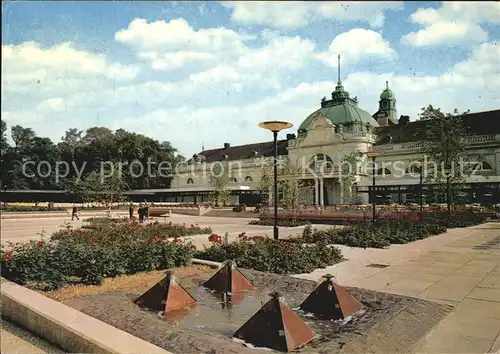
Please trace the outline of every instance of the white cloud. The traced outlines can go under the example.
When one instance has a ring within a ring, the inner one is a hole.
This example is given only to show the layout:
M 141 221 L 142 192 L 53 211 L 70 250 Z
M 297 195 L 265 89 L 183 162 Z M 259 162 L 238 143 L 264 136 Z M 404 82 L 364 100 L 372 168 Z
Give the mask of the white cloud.
M 132 79 L 138 74 L 138 67 L 124 65 L 117 63 L 108 63 L 105 57 L 100 54 L 93 54 L 83 51 L 75 49 L 71 43 L 62 43 L 46 49 L 41 48 L 39 44 L 34 42 L 25 42 L 19 45 L 2 45 L 2 66 L 4 70 L 4 79 L 14 83 L 25 82 L 29 82 L 37 78 L 42 79 L 48 76 L 54 75 L 63 75 L 67 74 L 76 76 L 99 75 L 110 77 L 114 77 L 119 80 L 127 80 Z
M 39 43 L 31 42 L 25 42 L 18 45 L 2 45 L 2 91 L 9 92 L 34 92 L 43 93 L 43 91 L 52 92 L 60 91 L 72 92 L 88 88 L 97 81 L 112 79 L 119 81 L 126 81 L 134 79 L 139 71 L 139 67 L 135 65 L 125 65 L 114 62 L 109 62 L 104 55 L 91 53 L 75 49 L 72 43 L 63 43 L 47 48 L 41 48 Z
M 187 64 L 202 61 L 214 62 L 233 59 L 236 55 L 245 49 L 244 41 L 253 38 L 223 27 L 194 30 L 185 19 L 179 18 L 168 22 L 161 20 L 152 22 L 142 19 L 134 19 L 126 29 L 119 30 L 115 35 L 116 40 L 133 48 L 137 53 L 139 59 L 150 61 L 153 69 L 162 70 L 172 70 L 177 69 Z
M 262 25 L 275 28 L 288 29 L 294 29 L 304 27 L 310 23 L 317 19 L 330 19 L 338 21 L 359 21 L 364 22 L 375 28 L 383 26 L 385 20 L 384 11 L 388 9 L 398 10 L 403 8 L 403 2 L 316 2 L 294 1 L 271 2 L 265 1 L 231 1 L 233 2 L 224 1 L 220 2 L 223 6 L 232 10 L 232 21 L 240 23 Z
M 344 60 L 352 64 L 364 58 L 373 59 L 371 58 L 382 59 L 395 59 L 397 56 L 396 52 L 392 49 L 388 41 L 384 40 L 381 34 L 372 30 L 358 28 L 354 28 L 335 37 L 331 43 L 328 50 L 323 53 L 319 53 L 316 57 L 330 67 L 338 67 L 337 54 L 341 54 L 341 60 Z
M 411 32 L 402 37 L 402 42 L 408 44 L 419 47 L 444 44 L 448 45 L 455 44 L 466 44 L 482 42 L 488 40 L 488 34 L 480 25 L 483 23 L 500 23 L 500 3 L 496 2 L 443 2 L 440 8 L 420 8 L 411 15 L 412 22 L 421 25 L 423 28 L 415 32 Z

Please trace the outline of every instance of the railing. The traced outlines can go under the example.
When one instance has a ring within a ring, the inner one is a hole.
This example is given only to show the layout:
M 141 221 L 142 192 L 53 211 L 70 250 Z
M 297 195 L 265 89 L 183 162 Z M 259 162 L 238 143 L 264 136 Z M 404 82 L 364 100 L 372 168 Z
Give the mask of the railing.
M 379 145 L 374 148 L 375 151 L 382 152 L 403 150 L 407 150 L 420 149 L 424 146 L 423 142 L 405 142 L 407 143 L 395 144 L 391 144 Z M 470 145 L 475 144 L 488 142 L 492 142 L 496 140 L 496 134 L 490 134 L 488 135 L 484 135 L 470 136 L 465 139 L 466 144 Z

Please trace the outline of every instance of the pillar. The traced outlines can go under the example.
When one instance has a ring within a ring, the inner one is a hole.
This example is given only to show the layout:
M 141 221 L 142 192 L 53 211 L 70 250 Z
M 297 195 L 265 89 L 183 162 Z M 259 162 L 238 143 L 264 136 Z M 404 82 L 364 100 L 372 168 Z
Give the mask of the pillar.
M 319 199 L 319 190 L 318 179 L 315 179 L 315 194 L 314 205 L 318 205 Z
M 324 206 L 324 181 L 322 177 L 319 181 L 319 197 L 320 195 L 319 202 L 320 206 Z

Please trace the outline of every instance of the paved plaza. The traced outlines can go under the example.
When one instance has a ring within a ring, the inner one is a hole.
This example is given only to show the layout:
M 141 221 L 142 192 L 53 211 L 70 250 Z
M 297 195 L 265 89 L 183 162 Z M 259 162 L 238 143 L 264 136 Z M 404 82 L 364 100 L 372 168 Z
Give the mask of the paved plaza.
M 447 233 L 404 245 L 394 245 L 385 250 L 352 248 L 340 246 L 347 261 L 309 274 L 296 275 L 301 278 L 319 280 L 326 272 L 335 275 L 338 282 L 343 285 L 351 286 L 415 297 L 448 304 L 454 306 L 454 311 L 415 346 L 415 353 L 494 353 L 500 350 L 500 223 L 489 223 L 463 229 L 451 229 Z M 377 264 L 386 268 L 369 266 Z
M 415 297 L 452 305 L 455 310 L 414 347 L 415 353 L 493 353 L 500 350 L 500 223 L 488 223 L 464 229 L 451 229 L 447 233 L 404 245 L 393 245 L 387 249 L 364 249 L 339 246 L 347 260 L 339 264 L 307 274 L 294 275 L 306 279 L 319 280 L 326 272 L 335 275 L 338 282 L 343 285 L 357 287 Z M 211 225 L 213 232 L 223 235 L 228 232 L 230 241 L 235 240 L 240 232 L 245 232 L 249 235 L 267 235 L 272 237 L 272 226 L 247 225 L 251 219 L 233 218 L 200 217 L 174 214 L 169 219 L 157 218 L 161 222 L 196 224 L 202 227 Z M 9 241 L 13 242 L 39 238 L 38 234 L 44 229 L 48 235 L 65 224 L 70 218 L 2 219 L 2 243 Z M 199 248 L 209 245 L 207 234 L 187 238 Z M 301 232 L 302 227 L 296 228 L 280 228 L 280 237 L 287 237 Z M 2 335 L 2 342 L 6 344 L 22 340 L 3 330 Z M 83 221 L 68 222 L 75 227 L 79 227 Z M 315 229 L 325 226 L 315 225 Z

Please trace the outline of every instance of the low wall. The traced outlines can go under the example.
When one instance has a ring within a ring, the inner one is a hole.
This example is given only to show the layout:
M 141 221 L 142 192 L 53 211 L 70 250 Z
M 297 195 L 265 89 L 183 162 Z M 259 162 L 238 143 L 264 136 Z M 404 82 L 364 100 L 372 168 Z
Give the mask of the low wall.
M 121 353 L 172 354 L 163 349 L 94 318 L 24 287 L 1 278 L 1 295 L 2 317 L 13 323 L 25 328 L 36 335 L 70 353 L 99 353 L 114 354 Z
M 201 207 L 184 207 L 173 206 L 169 207 L 149 207 L 149 216 L 153 217 L 157 217 L 164 216 L 170 212 L 177 214 L 190 215 L 199 216 L 203 215 L 211 210 L 211 208 Z

